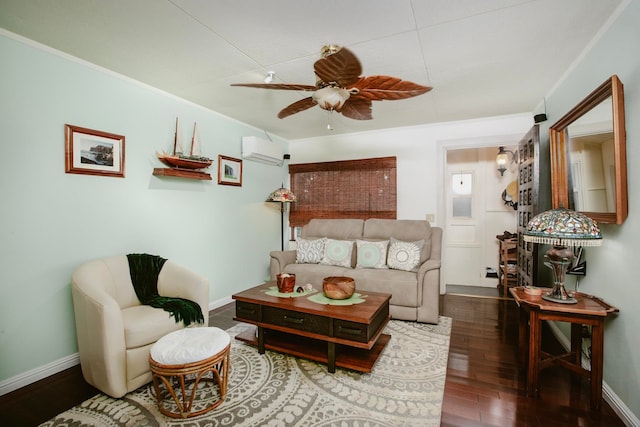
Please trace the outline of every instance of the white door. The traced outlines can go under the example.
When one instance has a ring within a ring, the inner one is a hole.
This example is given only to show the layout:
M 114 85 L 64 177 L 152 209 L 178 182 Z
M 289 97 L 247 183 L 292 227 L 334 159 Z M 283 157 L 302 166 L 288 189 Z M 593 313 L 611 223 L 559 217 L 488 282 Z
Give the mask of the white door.
M 447 150 L 444 184 L 446 222 L 445 227 L 445 246 L 443 265 L 444 284 L 491 287 L 497 286 L 497 278 L 487 274 L 489 269 L 498 269 L 498 241 L 496 237 L 505 231 L 516 232 L 516 212 L 513 206 L 506 204 L 502 197 L 502 193 L 515 178 L 517 170 L 515 166 L 507 170 L 502 177 L 496 168 L 495 161 L 498 147 L 487 147 Z

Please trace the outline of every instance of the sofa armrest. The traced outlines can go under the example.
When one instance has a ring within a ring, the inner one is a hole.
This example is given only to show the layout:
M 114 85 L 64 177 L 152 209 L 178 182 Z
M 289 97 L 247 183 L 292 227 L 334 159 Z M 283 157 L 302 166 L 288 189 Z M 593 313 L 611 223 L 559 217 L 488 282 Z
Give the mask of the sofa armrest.
M 421 294 L 419 299 L 421 302 L 418 308 L 417 319 L 418 322 L 431 323 L 435 324 L 438 323 L 439 315 L 440 281 L 440 274 L 441 262 L 438 258 L 437 260 L 429 259 L 420 266 L 418 273 L 418 287 Z
M 426 272 L 432 270 L 441 268 L 441 261 L 439 260 L 428 259 L 419 267 L 418 276 L 420 277 L 426 274 Z
M 115 397 L 120 397 L 127 393 L 126 380 L 126 363 L 124 329 L 121 309 L 117 301 L 106 291 L 112 279 L 108 268 L 100 259 L 80 266 L 72 275 L 72 294 L 75 318 L 77 340 L 82 371 L 87 382 L 99 388 L 104 392 Z
M 287 251 L 274 251 L 270 252 L 270 274 L 271 280 L 275 280 L 277 274 L 281 273 L 288 264 L 294 264 L 296 261 L 296 250 L 289 250 Z

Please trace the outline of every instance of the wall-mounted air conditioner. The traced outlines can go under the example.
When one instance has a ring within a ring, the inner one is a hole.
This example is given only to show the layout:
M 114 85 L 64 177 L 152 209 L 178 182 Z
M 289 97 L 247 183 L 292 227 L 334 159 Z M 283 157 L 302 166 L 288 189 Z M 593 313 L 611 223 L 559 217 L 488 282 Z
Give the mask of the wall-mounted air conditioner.
M 283 164 L 283 157 L 284 155 L 283 148 L 280 144 L 253 136 L 242 137 L 242 157 L 245 159 L 268 164 L 279 166 Z

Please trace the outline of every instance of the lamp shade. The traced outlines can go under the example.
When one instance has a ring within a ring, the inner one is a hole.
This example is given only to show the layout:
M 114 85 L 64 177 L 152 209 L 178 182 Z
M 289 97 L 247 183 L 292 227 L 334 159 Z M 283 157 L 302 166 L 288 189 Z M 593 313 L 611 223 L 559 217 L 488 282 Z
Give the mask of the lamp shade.
M 275 190 L 270 194 L 266 200 L 268 202 L 278 202 L 282 203 L 291 202 L 295 202 L 296 198 L 294 194 L 288 189 L 282 187 Z
M 602 236 L 596 221 L 583 214 L 564 208 L 557 208 L 538 214 L 528 223 L 523 239 L 528 242 L 554 245 L 546 252 L 545 256 L 549 261 L 549 265 L 552 270 L 554 285 L 551 291 L 542 295 L 543 299 L 553 302 L 565 304 L 577 304 L 577 299 L 567 293 L 564 286 L 565 276 L 571 263 L 575 258 L 573 251 L 567 247 L 584 246 L 599 246 L 602 242 Z
M 556 208 L 536 215 L 528 224 L 523 239 L 528 242 L 554 245 L 559 246 L 600 246 L 602 243 L 602 236 L 600 230 L 596 221 L 581 213 L 564 208 Z
M 279 188 L 270 193 L 265 202 L 276 202 L 280 203 L 281 221 L 281 250 L 284 251 L 284 219 L 285 203 L 295 202 L 296 198 L 294 194 L 288 189 L 284 188 L 284 184 Z

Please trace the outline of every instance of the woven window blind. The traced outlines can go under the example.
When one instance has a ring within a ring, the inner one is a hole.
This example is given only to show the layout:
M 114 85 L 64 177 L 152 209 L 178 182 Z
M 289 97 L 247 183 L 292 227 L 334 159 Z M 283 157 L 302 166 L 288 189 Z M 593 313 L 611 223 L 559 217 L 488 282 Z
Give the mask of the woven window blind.
M 292 192 L 296 195 L 297 202 L 290 205 L 289 223 L 291 227 L 301 227 L 308 223 L 311 218 L 356 218 L 360 219 L 377 218 L 395 219 L 397 206 L 396 175 L 396 157 L 391 157 L 331 162 L 298 164 L 289 165 Z

